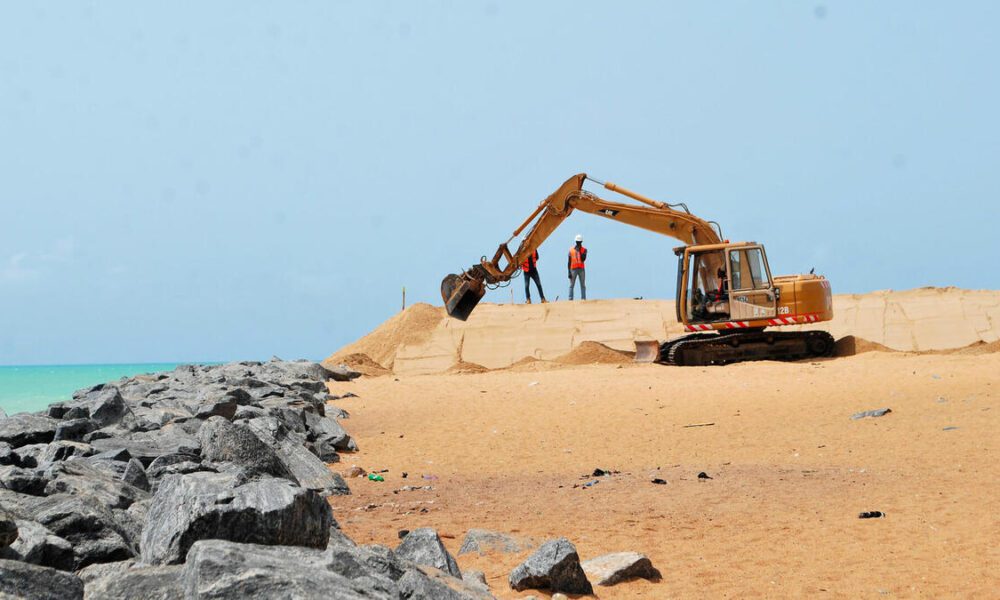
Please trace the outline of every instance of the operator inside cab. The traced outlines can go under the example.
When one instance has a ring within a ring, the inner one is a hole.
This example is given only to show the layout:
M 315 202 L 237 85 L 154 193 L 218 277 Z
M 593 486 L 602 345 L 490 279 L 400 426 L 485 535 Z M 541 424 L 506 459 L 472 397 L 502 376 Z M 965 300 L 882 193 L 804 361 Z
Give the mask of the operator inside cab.
M 717 320 L 728 319 L 730 314 L 729 297 L 729 284 L 724 263 L 724 254 L 716 252 L 702 254 L 696 257 L 696 266 L 692 272 L 694 280 L 691 287 L 692 291 L 692 317 L 697 320 Z M 716 268 L 713 276 L 709 266 L 714 264 L 724 265 Z

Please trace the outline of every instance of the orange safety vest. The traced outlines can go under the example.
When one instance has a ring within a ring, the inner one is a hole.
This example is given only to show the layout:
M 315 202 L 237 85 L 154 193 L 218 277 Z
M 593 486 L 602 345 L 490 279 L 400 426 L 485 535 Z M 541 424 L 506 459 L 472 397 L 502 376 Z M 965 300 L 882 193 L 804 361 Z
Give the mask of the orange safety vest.
M 586 252 L 586 248 L 581 245 L 581 250 L 579 253 L 574 245 L 569 251 L 570 261 L 570 269 L 581 269 L 586 268 L 582 258 L 582 253 Z
M 536 249 L 533 253 L 530 259 L 523 262 L 521 266 L 523 272 L 530 272 L 530 264 L 533 260 L 537 266 L 538 257 L 538 253 Z

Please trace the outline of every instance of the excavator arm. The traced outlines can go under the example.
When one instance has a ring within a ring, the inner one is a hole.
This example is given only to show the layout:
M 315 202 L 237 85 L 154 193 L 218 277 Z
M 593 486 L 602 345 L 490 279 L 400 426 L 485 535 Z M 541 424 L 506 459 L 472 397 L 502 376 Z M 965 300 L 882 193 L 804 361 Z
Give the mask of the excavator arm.
M 563 222 L 575 209 L 678 239 L 686 245 L 718 243 L 722 241 L 718 225 L 692 215 L 683 204 L 669 204 L 653 200 L 609 182 L 603 182 L 590 178 L 585 174 L 577 174 L 565 181 L 556 191 L 541 202 L 504 243 L 500 244 L 492 259 L 484 256 L 479 263 L 459 274 L 450 274 L 442 280 L 441 291 L 448 315 L 465 321 L 486 292 L 486 285 L 493 285 L 509 281 L 516 273 L 520 266 Z M 605 200 L 582 188 L 586 179 L 595 182 L 610 190 L 639 201 L 640 205 Z M 516 250 L 512 253 L 508 245 L 527 229 L 527 234 Z

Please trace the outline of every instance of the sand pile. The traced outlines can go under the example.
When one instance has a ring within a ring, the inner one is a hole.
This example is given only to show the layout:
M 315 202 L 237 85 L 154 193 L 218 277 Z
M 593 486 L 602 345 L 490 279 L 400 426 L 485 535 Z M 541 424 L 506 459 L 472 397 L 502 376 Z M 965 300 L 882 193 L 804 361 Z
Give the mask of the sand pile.
M 398 350 L 409 345 L 419 345 L 429 340 L 434 331 L 446 316 L 443 307 L 435 307 L 428 304 L 420 303 L 411 306 L 391 318 L 367 335 L 355 342 L 339 350 L 324 361 L 334 363 L 343 362 L 347 356 L 363 354 L 380 366 L 392 371 Z
M 465 374 L 482 373 L 490 371 L 485 367 L 476 363 L 464 362 L 458 362 L 451 367 L 445 372 L 448 374 Z
M 626 364 L 631 363 L 634 357 L 633 353 L 616 350 L 598 342 L 590 341 L 584 341 L 570 352 L 556 359 L 555 362 L 562 364 L 574 365 L 599 364 Z
M 881 352 L 894 352 L 894 350 L 883 345 L 851 335 L 840 338 L 835 342 L 834 355 L 839 357 L 856 355 L 874 351 Z
M 361 353 L 350 353 L 352 354 L 339 355 L 336 360 L 327 359 L 324 363 L 328 365 L 339 364 L 344 364 L 356 371 L 361 373 L 366 376 L 378 376 L 390 374 L 391 371 L 373 360 L 368 355 Z

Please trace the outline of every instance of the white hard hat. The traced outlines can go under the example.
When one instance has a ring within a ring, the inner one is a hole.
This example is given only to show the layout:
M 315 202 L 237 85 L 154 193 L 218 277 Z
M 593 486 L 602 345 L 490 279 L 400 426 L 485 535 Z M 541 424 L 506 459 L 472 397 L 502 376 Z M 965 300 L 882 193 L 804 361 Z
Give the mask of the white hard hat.
M 583 241 L 583 237 L 582 234 L 577 234 L 575 237 L 575 241 L 577 242 L 581 242 Z

